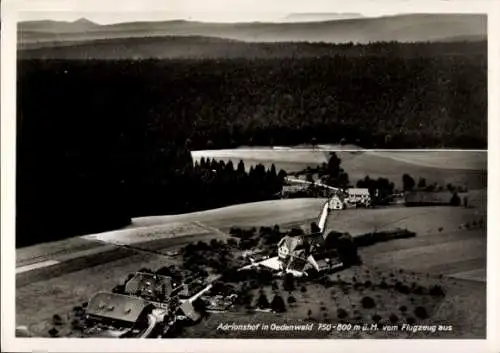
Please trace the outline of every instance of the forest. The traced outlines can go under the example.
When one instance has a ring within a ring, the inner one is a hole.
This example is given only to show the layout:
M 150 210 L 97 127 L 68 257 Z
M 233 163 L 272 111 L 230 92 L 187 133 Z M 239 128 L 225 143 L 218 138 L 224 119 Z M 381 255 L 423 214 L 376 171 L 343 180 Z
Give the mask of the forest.
M 169 60 L 127 60 L 109 61 L 87 60 L 18 60 L 17 97 L 17 246 L 120 227 L 129 224 L 131 217 L 155 214 L 178 213 L 270 198 L 280 191 L 284 173 L 259 166 L 246 174 L 241 167 L 205 161 L 198 166 L 192 162 L 190 151 L 195 149 L 228 148 L 244 145 L 291 145 L 303 143 L 353 143 L 366 148 L 485 148 L 487 144 L 487 56 L 482 54 L 467 55 L 463 53 L 431 56 L 398 56 L 397 51 L 387 50 L 384 55 L 299 57 L 259 59 Z

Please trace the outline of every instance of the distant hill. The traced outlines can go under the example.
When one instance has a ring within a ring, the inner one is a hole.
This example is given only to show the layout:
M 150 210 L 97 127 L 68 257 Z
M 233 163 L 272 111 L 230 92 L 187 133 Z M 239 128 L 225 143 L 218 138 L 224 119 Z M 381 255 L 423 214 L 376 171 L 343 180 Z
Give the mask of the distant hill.
M 292 13 L 284 18 L 282 22 L 305 22 L 324 21 L 341 20 L 359 18 L 365 17 L 359 13 Z
M 275 23 L 212 23 L 185 21 L 185 20 L 157 22 L 136 22 L 107 25 L 99 25 L 83 19 L 73 22 L 41 21 L 19 23 L 18 32 L 19 47 L 23 49 L 58 45 L 65 42 L 156 36 L 196 36 L 215 37 L 250 42 L 290 42 L 365 43 L 379 41 L 415 42 L 448 40 L 454 38 L 472 37 L 485 39 L 487 35 L 487 16 L 479 14 L 411 14 L 373 18 L 355 18 L 305 22 L 295 21 L 292 16 L 291 22 Z
M 81 18 L 77 20 L 72 22 L 57 21 L 45 20 L 37 21 L 21 22 L 19 25 L 19 31 L 29 33 L 33 32 L 38 33 L 55 33 L 53 34 L 61 33 L 59 34 L 68 33 L 78 33 L 90 31 L 94 31 L 99 29 L 101 25 L 92 22 L 84 18 Z

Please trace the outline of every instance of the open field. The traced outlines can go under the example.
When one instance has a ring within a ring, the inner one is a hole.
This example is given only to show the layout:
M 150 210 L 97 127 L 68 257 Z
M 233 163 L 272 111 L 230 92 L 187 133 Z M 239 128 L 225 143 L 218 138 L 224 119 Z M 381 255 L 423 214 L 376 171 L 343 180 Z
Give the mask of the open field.
M 457 231 L 464 228 L 466 223 L 478 222 L 482 218 L 484 222 L 486 218 L 484 211 L 478 208 L 473 208 L 469 209 L 449 206 L 428 206 L 426 207 L 393 207 L 374 209 L 352 209 L 339 212 L 331 212 L 328 217 L 326 225 L 327 232 L 332 230 L 350 233 L 352 235 L 359 235 L 375 231 L 388 230 L 398 227 L 407 229 L 421 235 L 436 234 L 441 227 L 443 232 Z
M 368 210 L 352 210 L 330 213 L 326 225 L 327 233 L 331 230 L 348 232 L 354 236 L 374 231 L 388 230 L 400 227 L 414 232 L 418 235 L 414 238 L 393 240 L 389 242 L 378 243 L 360 250 L 364 263 L 384 269 L 394 269 L 399 268 L 411 271 L 426 273 L 438 274 L 471 280 L 486 281 L 486 231 L 478 226 L 481 221 L 486 221 L 486 198 L 483 192 L 473 193 L 474 208 L 441 207 L 391 208 Z
M 328 161 L 329 151 L 335 151 L 342 162 L 341 166 L 349 175 L 350 182 L 354 183 L 368 175 L 372 178 L 387 178 L 396 184 L 396 188 L 402 188 L 402 174 L 407 173 L 417 180 L 421 177 L 426 179 L 428 184 L 435 182 L 441 185 L 451 184 L 466 186 L 470 189 L 483 189 L 487 184 L 487 152 L 467 151 L 435 151 L 431 152 L 407 151 L 402 152 L 370 151 L 365 151 L 354 146 L 346 146 L 327 145 L 319 146 L 314 150 L 303 147 L 291 148 L 271 148 L 263 147 L 220 150 L 192 151 L 193 160 L 197 161 L 203 157 L 226 161 L 231 160 L 236 166 L 239 161 L 243 160 L 247 169 L 260 163 L 269 168 L 273 163 L 278 170 L 282 169 L 290 173 L 300 171 L 309 167 L 313 168 L 320 164 Z
M 155 225 L 173 222 L 180 222 L 197 221 L 210 226 L 225 229 L 233 226 L 248 227 L 259 225 L 271 226 L 277 224 L 299 223 L 305 220 L 317 220 L 321 207 L 327 199 L 315 198 L 305 198 L 301 199 L 275 200 L 250 203 L 231 206 L 211 210 L 179 215 L 158 216 L 144 217 L 133 219 L 131 227 L 139 227 Z
M 295 289 L 291 292 L 283 291 L 282 280 L 276 280 L 279 290 L 274 290 L 269 286 L 264 286 L 263 290 L 270 302 L 277 293 L 287 302 L 288 296 L 292 295 L 297 302 L 286 304 L 287 312 L 280 314 L 248 311 L 242 308 L 221 314 L 212 314 L 204 324 L 191 327 L 185 330 L 183 337 L 195 338 L 379 338 L 477 338 L 485 336 L 485 284 L 437 277 L 397 270 L 381 270 L 371 265 L 362 265 L 329 276 L 331 285 L 296 281 Z M 313 330 L 296 332 L 260 329 L 256 331 L 226 331 L 217 328 L 224 323 L 231 324 L 289 324 L 294 325 L 313 324 Z M 393 326 L 390 320 L 392 314 L 394 323 L 400 325 L 413 319 L 419 324 L 451 326 L 451 331 L 433 332 L 388 332 L 381 329 L 385 325 Z M 350 331 L 339 332 L 335 329 L 322 330 L 319 324 L 356 323 L 371 325 L 376 314 L 380 316 L 380 330 L 368 332 Z M 416 294 L 415 288 L 421 286 L 427 288 L 438 285 L 444 288 L 446 292 L 445 297 L 432 295 L 427 292 Z M 393 287 L 398 282 L 413 289 L 410 293 L 403 293 Z M 428 318 L 417 318 L 414 310 L 419 307 L 424 307 L 428 315 Z M 365 296 L 374 299 L 375 304 L 373 308 L 363 307 L 362 300 Z M 339 310 L 345 310 L 346 316 L 339 318 Z M 255 303 L 258 296 L 258 290 L 253 293 Z M 388 288 L 381 288 L 381 283 L 387 283 Z M 459 300 L 463 300 L 462 305 L 457 305 Z

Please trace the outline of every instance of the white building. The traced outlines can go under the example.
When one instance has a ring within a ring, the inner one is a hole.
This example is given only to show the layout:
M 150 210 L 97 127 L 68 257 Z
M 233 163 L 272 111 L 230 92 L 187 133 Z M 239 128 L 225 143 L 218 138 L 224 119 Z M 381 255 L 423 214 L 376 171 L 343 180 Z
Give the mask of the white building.
M 334 195 L 334 196 L 330 198 L 329 203 L 329 210 L 341 210 L 345 208 L 344 199 L 342 196 L 338 195 Z
M 351 188 L 347 190 L 347 201 L 352 204 L 360 204 L 369 205 L 371 201 L 370 193 L 368 188 Z

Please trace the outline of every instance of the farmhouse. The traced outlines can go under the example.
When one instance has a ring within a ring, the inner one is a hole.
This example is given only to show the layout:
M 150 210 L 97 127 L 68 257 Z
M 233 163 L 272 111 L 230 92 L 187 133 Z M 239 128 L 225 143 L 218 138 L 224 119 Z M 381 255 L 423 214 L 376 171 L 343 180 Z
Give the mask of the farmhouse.
M 369 205 L 371 201 L 371 197 L 368 188 L 349 188 L 347 191 L 347 201 L 352 204 L 360 204 L 368 206 Z
M 341 210 L 345 208 L 345 196 L 339 193 L 332 196 L 329 201 L 329 209 L 332 210 Z
M 177 285 L 173 282 L 171 277 L 148 273 L 137 272 L 125 285 L 125 294 L 141 297 L 154 302 L 162 302 L 167 301 L 170 297 L 178 295 L 178 296 L 183 297 L 190 295 L 186 284 Z

